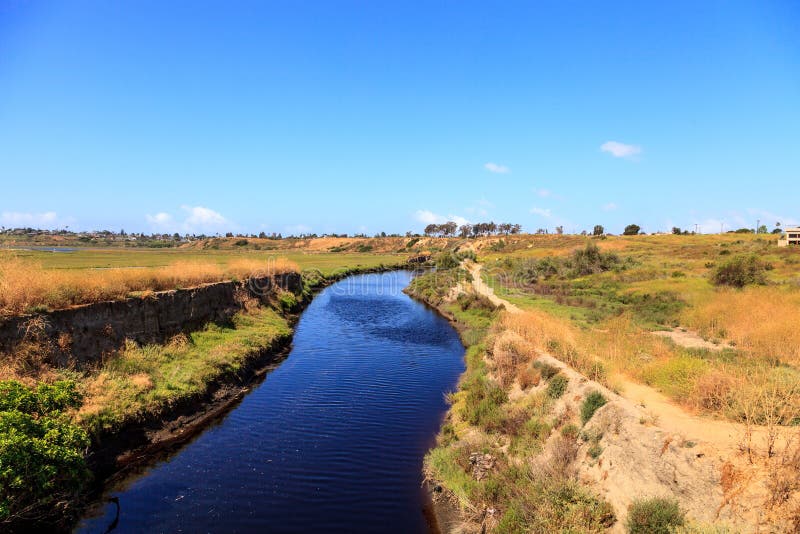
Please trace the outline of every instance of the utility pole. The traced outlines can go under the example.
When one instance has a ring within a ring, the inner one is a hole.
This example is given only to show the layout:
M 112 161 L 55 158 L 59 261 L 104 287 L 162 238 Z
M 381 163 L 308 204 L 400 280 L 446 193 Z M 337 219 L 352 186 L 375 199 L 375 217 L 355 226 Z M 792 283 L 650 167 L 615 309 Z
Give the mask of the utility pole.
M 699 234 L 699 224 L 697 223 L 695 223 L 695 234 Z
M 760 230 L 760 219 L 757 219 L 756 232 L 754 233 L 758 234 Z

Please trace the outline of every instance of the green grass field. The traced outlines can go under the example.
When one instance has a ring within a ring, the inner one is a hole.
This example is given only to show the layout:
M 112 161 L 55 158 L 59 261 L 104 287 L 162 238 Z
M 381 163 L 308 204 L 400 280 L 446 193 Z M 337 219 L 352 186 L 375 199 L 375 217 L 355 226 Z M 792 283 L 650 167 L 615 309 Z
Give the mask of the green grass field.
M 183 249 L 127 249 L 105 248 L 88 248 L 65 252 L 56 252 L 21 250 L 14 251 L 18 256 L 34 260 L 47 269 L 89 269 L 162 267 L 176 262 L 191 261 L 214 262 L 223 266 L 232 260 L 245 259 L 252 259 L 268 261 L 272 258 L 285 258 L 298 264 L 301 269 L 317 269 L 326 275 L 341 269 L 360 267 L 373 267 L 383 264 L 393 264 L 405 260 L 408 254 L 338 253 L 308 253 L 292 250 L 263 252 L 248 250 L 242 251 Z

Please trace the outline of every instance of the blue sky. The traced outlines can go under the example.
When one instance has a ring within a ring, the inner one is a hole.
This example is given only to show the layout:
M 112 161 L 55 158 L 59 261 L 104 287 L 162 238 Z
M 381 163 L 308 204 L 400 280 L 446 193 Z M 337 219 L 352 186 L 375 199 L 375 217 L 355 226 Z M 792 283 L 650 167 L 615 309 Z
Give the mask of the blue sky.
M 0 224 L 138 231 L 220 232 L 406 232 L 443 219 L 513 221 L 530 231 L 543 227 L 580 231 L 601 223 L 612 233 L 635 221 L 649 232 L 699 224 L 707 232 L 779 221 L 786 224 L 800 220 L 800 4 L 794 1 L 546 2 L 291 2 L 32 2 L 0 0 Z

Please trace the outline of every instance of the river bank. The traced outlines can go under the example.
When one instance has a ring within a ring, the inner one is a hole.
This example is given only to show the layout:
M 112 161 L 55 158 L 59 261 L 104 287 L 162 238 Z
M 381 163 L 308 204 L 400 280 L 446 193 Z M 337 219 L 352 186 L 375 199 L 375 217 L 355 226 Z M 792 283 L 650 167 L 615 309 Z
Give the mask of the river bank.
M 380 272 L 404 267 L 399 264 L 362 268 L 348 268 L 324 275 L 311 270 L 301 283 L 288 286 L 278 284 L 256 285 L 257 295 L 244 298 L 241 312 L 226 312 L 222 325 L 183 333 L 177 324 L 175 336 L 161 336 L 162 345 L 147 344 L 130 345 L 122 324 L 117 324 L 116 333 L 125 341 L 120 357 L 110 358 L 104 353 L 100 366 L 93 371 L 91 366 L 82 373 L 55 370 L 57 384 L 73 383 L 84 402 L 69 418 L 88 431 L 90 442 L 85 461 L 92 474 L 90 485 L 79 484 L 77 492 L 49 512 L 29 503 L 27 515 L 12 515 L 4 519 L 4 526 L 13 531 L 43 526 L 51 530 L 68 530 L 81 508 L 81 502 L 98 494 L 109 481 L 184 443 L 230 410 L 266 372 L 288 354 L 294 328 L 300 313 L 322 289 L 349 275 L 361 272 Z M 38 336 L 34 348 L 26 337 L 22 349 L 39 353 L 42 347 L 58 346 L 46 341 L 52 336 L 64 335 L 54 329 Z M 175 302 L 173 295 L 167 302 L 155 294 L 148 303 Z M 202 294 L 211 294 L 216 290 L 213 284 L 203 289 Z M 197 313 L 193 313 L 189 318 L 196 322 Z M 172 384 L 185 384 L 176 390 Z
M 467 369 L 460 381 L 459 392 L 449 398 L 451 406 L 435 447 L 426 455 L 425 470 L 439 511 L 455 532 L 541 532 L 567 529 L 583 532 L 633 532 L 637 521 L 652 532 L 657 513 L 673 510 L 662 518 L 678 532 L 753 532 L 766 527 L 776 532 L 793 532 L 790 498 L 776 502 L 770 480 L 778 468 L 778 481 L 791 470 L 791 442 L 779 438 L 777 460 L 757 457 L 749 462 L 743 450 L 718 445 L 742 439 L 745 426 L 683 413 L 674 405 L 660 415 L 665 399 L 653 392 L 647 401 L 635 401 L 647 387 L 626 382 L 624 391 L 609 388 L 601 362 L 590 363 L 567 351 L 569 341 L 554 319 L 513 306 L 496 296 L 480 278 L 480 266 L 466 261 L 466 268 L 417 279 L 407 292 L 436 307 L 458 327 L 467 346 Z M 767 438 L 769 428 L 749 428 L 753 444 Z M 549 354 L 566 354 L 566 360 Z

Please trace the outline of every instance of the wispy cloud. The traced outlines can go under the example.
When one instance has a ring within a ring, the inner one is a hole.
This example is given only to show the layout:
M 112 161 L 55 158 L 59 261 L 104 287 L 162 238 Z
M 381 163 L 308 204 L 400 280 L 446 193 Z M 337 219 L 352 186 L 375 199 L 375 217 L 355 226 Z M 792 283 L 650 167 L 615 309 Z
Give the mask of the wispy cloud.
M 631 158 L 641 153 L 642 151 L 641 146 L 628 144 L 615 141 L 607 141 L 600 146 L 601 151 L 608 153 L 617 158 Z
M 50 211 L 41 213 L 19 212 L 2 212 L 0 215 L 0 225 L 12 227 L 55 228 L 59 223 L 59 219 L 56 212 Z
M 145 216 L 148 223 L 154 231 L 165 232 L 204 233 L 210 234 L 233 230 L 237 226 L 215 210 L 202 206 L 194 206 L 182 205 L 181 209 L 184 215 L 180 220 L 168 212 L 159 212 L 153 215 L 149 214 Z
M 543 188 L 541 189 L 536 189 L 535 192 L 539 197 L 546 198 L 550 197 L 554 194 L 549 189 L 545 189 Z
M 617 209 L 618 208 L 617 204 L 613 203 L 614 202 L 610 202 L 605 204 L 602 206 L 603 211 L 613 211 Z
M 530 209 L 530 213 L 541 216 L 541 217 L 548 218 L 552 217 L 552 213 L 550 208 L 544 208 L 534 207 Z
M 146 219 L 149 224 L 154 227 L 167 228 L 171 228 L 174 224 L 173 216 L 168 213 L 164 212 L 159 212 L 154 215 L 146 214 Z
M 484 168 L 493 173 L 504 174 L 511 172 L 510 168 L 504 165 L 489 162 L 484 165 Z
M 475 203 L 477 204 L 472 206 L 468 206 L 463 210 L 470 215 L 481 217 L 489 217 L 489 210 L 494 208 L 495 206 L 492 202 L 483 197 Z
M 437 214 L 429 210 L 417 210 L 414 215 L 415 220 L 424 224 L 441 224 L 450 221 L 456 222 L 459 225 L 468 224 L 469 220 L 461 216 L 451 214 L 447 216 Z
M 798 219 L 792 216 L 780 215 L 766 210 L 751 208 L 747 209 L 748 214 L 761 220 L 761 224 L 765 224 L 768 226 L 773 225 L 777 222 L 780 222 L 782 226 L 793 225 L 798 225 Z M 751 224 L 755 225 L 755 221 Z

